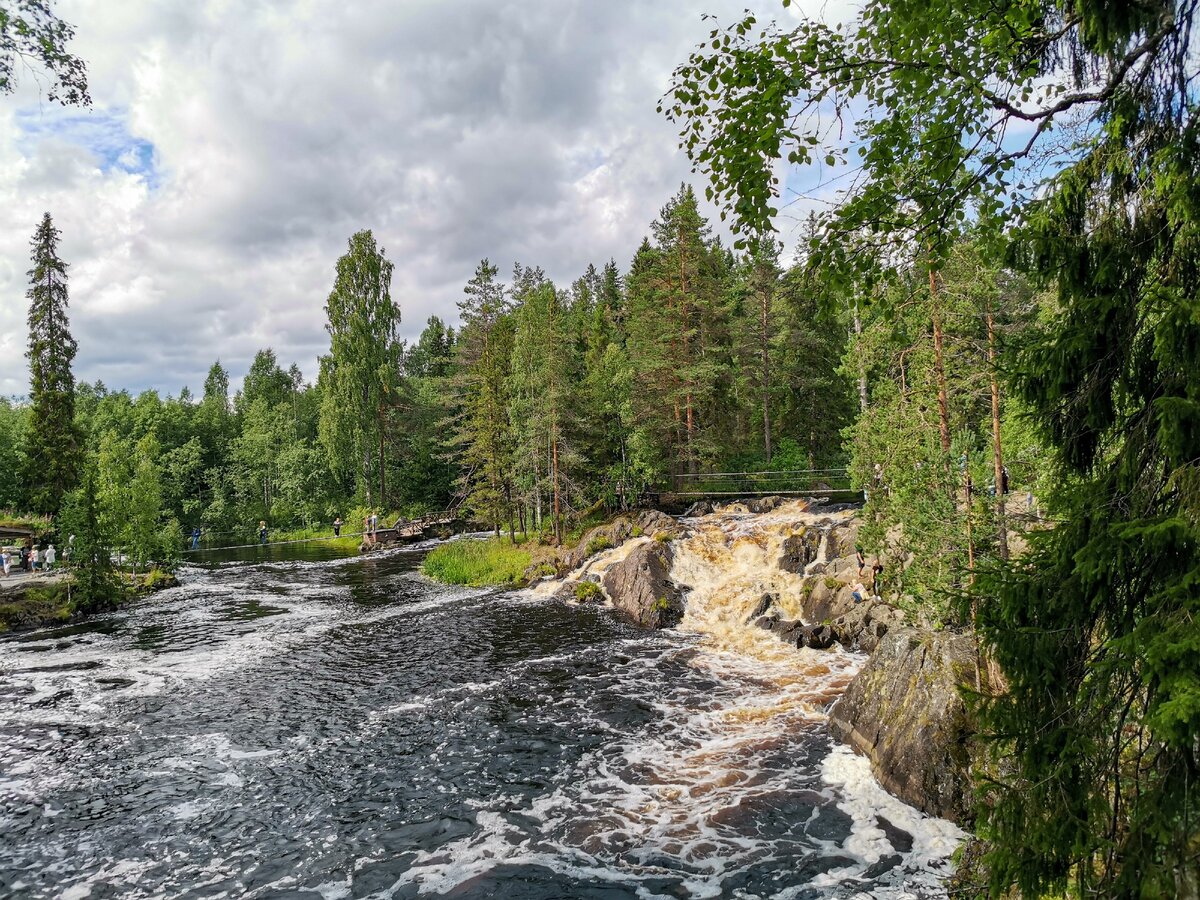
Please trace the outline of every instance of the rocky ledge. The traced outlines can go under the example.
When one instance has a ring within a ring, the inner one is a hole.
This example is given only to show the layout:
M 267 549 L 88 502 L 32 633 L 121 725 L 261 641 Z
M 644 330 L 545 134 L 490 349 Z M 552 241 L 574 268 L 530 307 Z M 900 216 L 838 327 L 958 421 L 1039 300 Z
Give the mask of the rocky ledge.
M 971 822 L 971 767 L 974 726 L 960 689 L 974 686 L 976 649 L 970 634 L 939 633 L 903 627 L 889 631 L 829 714 L 829 727 L 833 736 L 867 757 L 878 780 L 889 792 L 921 810 L 965 825 Z

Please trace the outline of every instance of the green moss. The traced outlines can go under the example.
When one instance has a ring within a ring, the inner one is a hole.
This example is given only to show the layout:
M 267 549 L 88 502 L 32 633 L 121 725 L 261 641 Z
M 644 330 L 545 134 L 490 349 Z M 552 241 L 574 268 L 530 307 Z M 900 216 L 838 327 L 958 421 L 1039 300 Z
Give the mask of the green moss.
M 607 535 L 601 534 L 593 537 L 588 543 L 585 550 L 585 556 L 590 556 L 605 550 L 611 549 L 613 545 L 610 539 Z
M 575 597 L 578 602 L 592 602 L 601 600 L 603 596 L 600 587 L 596 583 L 589 581 L 581 581 L 576 584 L 575 589 Z
M 664 544 L 669 543 L 673 540 L 674 536 L 670 532 L 664 531 L 659 531 L 654 535 L 654 539 L 656 542 Z
M 659 597 L 652 605 L 652 610 L 659 612 L 665 612 L 669 610 L 671 605 L 669 600 L 665 597 Z
M 66 580 L 49 584 L 42 588 L 30 588 L 21 595 L 0 605 L 0 631 L 59 623 L 67 621 L 74 611 L 68 599 L 69 595 Z
M 842 586 L 842 582 L 833 577 L 827 577 L 823 579 L 825 587 L 833 590 L 837 590 Z
M 531 553 L 521 546 L 513 543 L 506 537 L 494 538 L 483 540 L 462 540 L 450 542 L 437 547 L 427 555 L 421 569 L 428 577 L 449 584 L 460 584 L 478 587 L 493 586 L 510 586 L 522 583 L 524 574 L 531 562 Z

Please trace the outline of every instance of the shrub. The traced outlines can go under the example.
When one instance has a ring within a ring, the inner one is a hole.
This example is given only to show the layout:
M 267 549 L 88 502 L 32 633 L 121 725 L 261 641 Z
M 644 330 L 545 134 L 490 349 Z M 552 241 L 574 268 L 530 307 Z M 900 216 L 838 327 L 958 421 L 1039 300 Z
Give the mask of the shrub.
M 674 536 L 670 532 L 664 531 L 655 532 L 654 539 L 656 542 L 664 544 L 669 543 L 673 540 Z
M 597 602 L 603 600 L 603 595 L 599 585 L 594 582 L 588 581 L 581 581 L 576 584 L 575 589 L 575 597 L 578 602 Z

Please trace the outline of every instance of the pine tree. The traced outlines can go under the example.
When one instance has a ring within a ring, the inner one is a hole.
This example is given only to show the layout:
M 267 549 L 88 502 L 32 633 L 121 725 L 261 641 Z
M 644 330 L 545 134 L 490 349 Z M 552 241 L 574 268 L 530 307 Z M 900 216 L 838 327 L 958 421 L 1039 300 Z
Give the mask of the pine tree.
M 68 298 L 66 264 L 58 257 L 57 248 L 60 232 L 54 227 L 50 214 L 46 212 L 32 239 L 33 267 L 29 272 L 28 356 L 31 376 L 30 401 L 32 410 L 25 453 L 29 506 L 36 511 L 53 514 L 58 511 L 64 495 L 77 482 L 80 450 L 80 437 L 75 421 L 75 384 L 71 366 L 78 347 L 70 332 L 67 314 Z
M 511 537 L 515 532 L 514 484 L 512 467 L 513 437 L 509 417 L 509 377 L 512 357 L 513 325 L 510 306 L 503 286 L 497 279 L 498 269 L 484 258 L 464 289 L 465 299 L 458 303 L 463 324 L 457 346 L 459 371 L 455 385 L 459 415 L 453 441 L 462 449 L 463 476 L 461 484 L 467 505 L 492 526 L 497 535 L 506 521 Z

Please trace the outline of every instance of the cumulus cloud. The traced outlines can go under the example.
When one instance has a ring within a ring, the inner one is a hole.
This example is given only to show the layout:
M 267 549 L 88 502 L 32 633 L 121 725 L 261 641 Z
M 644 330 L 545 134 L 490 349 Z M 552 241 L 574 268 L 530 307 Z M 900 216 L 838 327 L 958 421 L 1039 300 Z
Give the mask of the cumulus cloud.
M 79 342 L 76 376 L 134 390 L 198 388 L 210 363 L 218 357 L 240 378 L 257 348 L 271 345 L 285 365 L 295 360 L 311 378 L 326 344 L 323 307 L 337 259 L 353 231 L 370 227 L 397 266 L 392 289 L 402 306 L 404 336 L 413 339 L 431 314 L 454 320 L 462 286 L 484 255 L 507 271 L 514 261 L 540 266 L 562 284 L 612 257 L 624 268 L 658 210 L 690 172 L 671 125 L 654 111 L 672 70 L 710 29 L 702 10 L 731 21 L 741 14 L 747 0 L 707 0 L 694 6 L 615 0 L 343 2 L 306 0 L 274 4 L 60 0 L 57 11 L 78 28 L 74 49 L 88 61 L 95 109 L 61 111 L 40 102 L 32 84 L 0 104 L 0 394 L 26 391 L 24 320 L 28 240 L 43 210 L 50 210 L 63 233 L 62 254 L 70 264 L 73 330 Z M 754 0 L 765 16 L 785 14 L 774 0 Z

